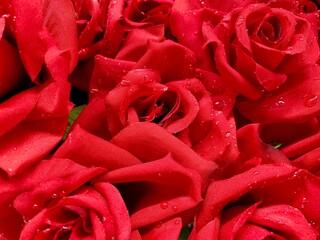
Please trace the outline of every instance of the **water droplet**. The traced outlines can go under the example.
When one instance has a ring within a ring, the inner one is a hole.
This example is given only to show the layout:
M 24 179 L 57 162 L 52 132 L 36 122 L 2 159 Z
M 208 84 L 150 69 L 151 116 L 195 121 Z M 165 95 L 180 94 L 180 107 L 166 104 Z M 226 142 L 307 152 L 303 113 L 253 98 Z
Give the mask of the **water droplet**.
M 33 204 L 32 208 L 34 209 L 38 209 L 39 207 L 39 205 L 35 203 L 36 204 Z
M 63 190 L 62 190 L 59 195 L 61 197 L 65 196 L 66 194 L 67 193 Z
M 228 132 L 224 135 L 228 138 L 232 135 L 230 134 L 232 133 Z
M 152 78 L 147 74 L 144 75 L 144 80 L 147 82 L 151 82 L 152 80 Z
M 281 99 L 277 101 L 276 104 L 279 108 L 280 107 L 284 105 L 286 103 Z
M 318 96 L 316 95 L 314 95 L 310 97 L 305 100 L 304 105 L 307 107 L 311 107 L 315 106 L 318 100 Z
M 286 53 L 287 51 L 287 54 L 291 55 L 292 53 L 292 51 L 293 47 L 288 47 Z
M 254 171 L 253 174 L 254 176 L 255 174 L 255 176 L 259 174 L 259 172 L 258 171 Z
M 46 234 L 50 232 L 52 230 L 49 228 L 47 228 L 41 231 Z
M 307 198 L 305 197 L 302 198 L 300 209 L 301 207 L 302 209 L 306 207 L 305 206 L 308 202 Z
M 46 224 L 51 225 L 52 223 L 53 222 L 49 219 L 47 219 L 46 222 Z
M 104 215 L 101 219 L 102 223 L 106 221 L 107 219 Z
M 241 17 L 237 19 L 239 20 L 236 21 L 236 25 L 239 26 L 243 24 L 245 20 L 243 20 L 245 19 Z
M 172 208 L 172 210 L 176 212 L 177 210 L 178 212 L 178 206 L 177 205 L 173 205 Z
M 53 193 L 52 196 L 52 198 L 58 198 L 58 195 L 55 193 Z
M 161 208 L 163 209 L 167 209 L 169 205 L 168 202 L 162 202 L 160 205 Z
M 8 168 L 8 172 L 12 172 L 14 170 L 12 168 Z
M 121 86 L 127 86 L 131 85 L 131 82 L 129 80 L 123 79 L 122 79 L 120 83 Z
M 61 229 L 61 231 L 69 231 L 70 230 L 70 226 L 62 226 Z
M 157 225 L 156 227 L 158 228 L 162 227 L 162 222 L 160 221 Z
M 177 226 L 180 222 L 180 220 L 177 220 L 174 222 Z
M 23 222 L 26 224 L 30 221 L 27 217 L 23 216 Z
M 158 176 L 161 177 L 163 175 L 160 173 L 158 173 Z
M 87 48 L 83 48 L 79 50 L 78 53 L 79 57 L 82 57 L 88 53 L 88 49 Z
M 220 111 L 224 109 L 226 104 L 225 103 L 224 101 L 217 101 L 214 103 L 214 107 L 215 109 Z

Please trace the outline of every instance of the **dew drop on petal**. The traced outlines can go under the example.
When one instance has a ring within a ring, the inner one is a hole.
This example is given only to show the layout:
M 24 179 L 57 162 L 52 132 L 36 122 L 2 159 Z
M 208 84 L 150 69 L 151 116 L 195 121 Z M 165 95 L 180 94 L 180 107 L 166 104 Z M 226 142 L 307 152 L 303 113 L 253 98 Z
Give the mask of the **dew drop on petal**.
M 23 220 L 25 224 L 29 222 L 30 221 L 27 217 L 23 216 Z
M 173 205 L 172 208 L 172 210 L 176 212 L 177 210 L 178 212 L 178 206 L 177 205 Z
M 122 79 L 120 83 L 121 86 L 129 86 L 131 83 L 129 80 L 123 79 Z
M 49 228 L 45 228 L 47 229 L 41 230 L 43 231 L 41 232 L 46 234 L 51 232 L 51 229 Z
M 152 80 L 152 78 L 147 74 L 144 75 L 144 80 L 147 82 L 151 82 Z
M 61 229 L 61 231 L 69 231 L 70 229 L 70 227 L 68 226 L 62 226 Z
M 311 107 L 315 106 L 318 100 L 318 96 L 317 95 L 313 95 L 315 96 L 312 96 L 306 99 L 304 103 L 305 106 L 307 107 Z
M 162 222 L 159 222 L 156 227 L 158 228 L 162 227 Z
M 180 222 L 180 220 L 177 220 L 174 222 L 177 226 Z
M 259 174 L 259 172 L 258 171 L 254 171 L 253 174 L 254 176 L 255 174 L 255 176 Z
M 305 206 L 308 202 L 307 198 L 305 197 L 302 198 L 300 209 L 301 207 L 301 209 L 305 208 Z
M 287 54 L 291 55 L 292 53 L 293 47 L 289 46 L 291 47 L 288 47 L 286 53 L 287 51 Z
M 224 135 L 228 138 L 232 135 L 230 134 L 232 133 L 228 132 Z
M 214 104 L 214 108 L 217 110 L 221 111 L 225 108 L 225 104 L 226 105 L 224 101 L 216 101 Z
M 34 203 L 32 207 L 34 209 L 38 209 L 39 207 L 39 205 L 35 203 Z
M 239 26 L 243 24 L 245 20 L 243 20 L 245 19 L 241 17 L 236 21 L 236 25 Z
M 169 205 L 168 202 L 162 202 L 160 205 L 161 208 L 163 209 L 167 209 Z
M 280 100 L 277 101 L 276 104 L 279 108 L 280 107 L 284 105 L 286 103 L 284 101 L 280 99 Z

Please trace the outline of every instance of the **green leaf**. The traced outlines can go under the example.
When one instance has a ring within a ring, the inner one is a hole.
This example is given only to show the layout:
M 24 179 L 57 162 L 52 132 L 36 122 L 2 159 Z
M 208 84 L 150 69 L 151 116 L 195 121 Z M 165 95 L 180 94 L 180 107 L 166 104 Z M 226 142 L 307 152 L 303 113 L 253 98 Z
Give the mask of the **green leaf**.
M 68 125 L 65 132 L 64 137 L 62 139 L 64 142 L 65 140 L 66 139 L 71 127 L 80 114 L 86 106 L 87 105 L 80 105 L 82 106 L 77 106 L 72 109 L 69 114 L 68 121 Z
M 189 226 L 187 226 L 181 230 L 179 238 L 179 240 L 187 240 L 189 235 L 190 235 L 191 232 L 193 227 L 193 222 L 189 224 L 187 225 Z

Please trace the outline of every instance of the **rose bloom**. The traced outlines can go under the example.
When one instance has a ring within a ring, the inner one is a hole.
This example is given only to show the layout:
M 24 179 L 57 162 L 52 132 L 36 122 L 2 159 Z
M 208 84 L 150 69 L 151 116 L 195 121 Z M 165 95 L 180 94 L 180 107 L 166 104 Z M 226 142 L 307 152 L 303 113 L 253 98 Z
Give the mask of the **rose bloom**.
M 319 67 L 316 63 L 319 56 L 319 49 L 315 30 L 316 22 L 310 22 L 303 17 L 281 8 L 274 8 L 261 4 L 253 4 L 244 9 L 237 9 L 225 16 L 219 24 L 212 29 L 208 23 L 204 25 L 204 35 L 206 42 L 213 50 L 217 68 L 224 79 L 230 82 L 235 89 L 246 97 L 239 97 L 236 106 L 243 115 L 252 121 L 267 123 L 282 121 L 301 121 L 319 112 L 319 104 L 317 100 L 319 89 L 317 78 L 320 74 Z
M 96 101 L 104 101 L 104 108 L 99 110 L 100 114 L 105 116 L 105 123 L 96 123 L 96 128 L 100 128 L 99 124 L 107 124 L 104 138 L 108 140 L 124 128 L 136 122 L 151 122 L 162 127 L 175 136 L 200 155 L 207 160 L 214 161 L 222 166 L 229 164 L 235 159 L 238 153 L 236 143 L 235 123 L 231 112 L 235 94 L 224 86 L 220 78 L 213 78 L 209 72 L 195 69 L 194 54 L 186 48 L 172 41 L 167 40 L 159 43 L 150 41 L 146 53 L 136 62 L 106 58 L 99 55 L 96 58 L 96 65 L 91 80 L 91 90 L 90 99 L 101 98 Z M 90 104 L 86 107 L 94 109 L 88 111 L 98 111 L 101 105 L 94 103 Z M 79 120 L 79 125 L 94 125 L 87 120 Z
M 298 169 L 286 164 L 284 165 L 263 165 L 256 167 L 227 179 L 212 182 L 209 187 L 201 210 L 195 219 L 194 227 L 189 239 L 264 239 L 268 238 L 277 239 L 317 239 L 320 224 L 318 200 L 318 196 L 320 189 L 320 183 L 319 178 L 304 170 Z
M 125 205 L 117 189 L 108 182 L 91 184 L 90 181 L 95 177 L 106 172 L 106 169 L 93 167 L 87 168 L 67 159 L 53 158 L 49 160 L 42 160 L 14 179 L 9 179 L 1 175 L 1 194 L 0 207 L 1 205 L 0 226 L 1 236 L 7 239 L 81 239 L 89 238 L 98 239 L 128 239 L 131 231 L 129 215 Z
M 78 48 L 79 62 L 76 69 L 69 78 L 72 84 L 83 90 L 88 91 L 91 76 L 94 66 L 95 56 L 99 54 L 105 57 L 123 59 L 127 57 L 128 52 L 134 52 L 137 54 L 142 54 L 149 40 L 161 40 L 166 37 L 171 38 L 169 23 L 171 9 L 173 2 L 172 0 L 152 1 L 147 2 L 134 0 L 130 1 L 79 1 L 72 1 L 76 17 L 78 41 Z
M 201 202 L 209 181 L 217 173 L 217 166 L 213 163 L 203 159 L 183 143 L 159 126 L 144 122 L 133 124 L 125 128 L 108 141 L 94 135 L 76 124 L 63 145 L 57 151 L 54 156 L 58 158 L 66 158 L 88 167 L 92 166 L 105 168 L 109 170 L 106 174 L 94 180 L 93 184 L 108 182 L 114 185 L 119 191 L 125 203 L 130 215 L 132 230 L 135 237 L 152 235 L 157 233 L 178 235 L 182 227 L 187 225 L 192 219 Z M 80 118 L 91 119 L 95 112 L 88 113 L 89 107 Z M 87 124 L 86 128 L 91 129 Z
M 234 1 L 235 4 L 223 4 L 215 1 L 212 6 L 204 0 L 205 8 L 198 4 L 190 5 L 181 3 L 173 5 L 172 22 L 173 35 L 177 37 L 178 41 L 197 53 L 197 63 L 200 68 L 219 74 L 229 87 L 235 90 L 240 95 L 236 102 L 236 107 L 245 117 L 254 122 L 272 123 L 281 121 L 295 122 L 302 121 L 319 112 L 319 106 L 318 97 L 319 87 L 317 79 L 320 73 L 318 63 L 319 51 L 317 35 L 317 23 L 319 17 L 314 3 L 307 1 L 297 1 L 291 3 L 285 1 L 268 1 L 264 4 L 249 4 L 253 2 Z M 189 22 L 193 22 L 188 30 L 184 26 Z
M 0 61 L 0 143 L 0 167 L 11 176 L 25 169 L 49 153 L 59 142 L 64 134 L 67 123 L 69 103 L 69 92 L 70 88 L 67 82 L 67 77 L 74 67 L 74 62 L 70 61 L 71 51 L 67 46 L 72 45 L 72 36 L 63 38 L 54 23 L 53 19 L 61 17 L 64 22 L 64 17 L 46 7 L 47 2 L 35 1 L 31 4 L 26 1 L 7 1 L 0 4 L 0 48 L 1 52 Z

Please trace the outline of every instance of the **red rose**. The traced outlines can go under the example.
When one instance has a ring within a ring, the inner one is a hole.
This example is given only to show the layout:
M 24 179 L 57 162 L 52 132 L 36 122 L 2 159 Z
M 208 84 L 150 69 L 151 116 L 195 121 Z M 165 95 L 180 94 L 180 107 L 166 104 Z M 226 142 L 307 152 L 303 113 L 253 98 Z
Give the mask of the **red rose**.
M 217 168 L 214 163 L 204 160 L 188 147 L 165 130 L 157 125 L 149 123 L 136 123 L 123 129 L 109 141 L 104 140 L 87 132 L 77 125 L 73 129 L 64 143 L 56 152 L 55 157 L 71 159 L 76 162 L 86 166 L 99 166 L 110 170 L 109 173 L 95 180 L 95 183 L 107 181 L 115 185 L 119 190 L 129 211 L 133 230 L 138 230 L 140 235 L 160 231 L 159 223 L 163 223 L 163 227 L 167 226 L 166 221 L 175 233 L 180 232 L 181 226 L 189 223 L 199 204 L 210 180 L 216 172 Z
M 195 213 L 199 204 L 202 200 L 201 193 L 201 177 L 196 172 L 184 167 L 177 163 L 173 156 L 168 155 L 163 158 L 153 161 L 111 171 L 98 181 L 107 181 L 117 186 L 128 208 L 131 220 L 132 230 L 138 230 L 141 235 L 152 232 L 157 232 L 161 228 L 166 229 L 166 224 L 162 224 L 174 219 L 172 223 L 173 229 L 169 233 L 174 231 L 177 233 L 181 231 L 182 225 L 187 225 L 192 219 L 193 214 Z
M 98 97 L 105 97 L 105 110 L 99 112 L 105 116 L 107 124 L 107 135 L 113 136 L 127 126 L 136 122 L 151 122 L 160 125 L 190 147 L 200 155 L 205 158 L 223 165 L 230 164 L 237 155 L 235 125 L 231 112 L 235 94 L 227 90 L 219 78 L 213 79 L 209 72 L 203 71 L 195 72 L 193 52 L 171 41 L 165 41 L 161 43 L 150 42 L 148 50 L 136 64 L 128 61 L 118 61 L 100 57 L 96 57 L 96 65 L 91 84 L 92 90 L 91 98 Z M 79 125 L 88 125 L 88 119 L 79 121 Z M 87 105 L 87 108 L 96 108 L 96 103 Z M 115 66 L 112 69 L 106 66 Z
M 318 178 L 305 171 L 286 165 L 261 165 L 228 179 L 212 182 L 208 189 L 202 209 L 196 218 L 194 228 L 189 239 L 232 239 L 236 238 L 247 239 L 264 239 L 269 237 L 279 239 L 317 239 L 320 224 L 318 200 L 318 196 L 320 189 L 320 182 Z
M 262 4 L 253 4 L 244 9 L 237 9 L 226 15 L 216 27 L 212 27 L 208 24 L 203 24 L 203 33 L 207 46 L 213 49 L 214 57 L 219 73 L 233 88 L 246 97 L 239 98 L 236 106 L 243 115 L 252 121 L 268 123 L 287 120 L 294 121 L 301 121 L 319 112 L 319 104 L 316 100 L 319 89 L 318 81 L 314 81 L 319 75 L 319 66 L 314 64 L 318 61 L 319 49 L 315 32 L 314 23 L 289 11 L 279 8 L 272 8 Z
M 0 75 L 0 141 L 1 145 L 0 152 L 0 167 L 11 176 L 27 168 L 50 152 L 58 143 L 64 134 L 68 116 L 69 92 L 69 86 L 67 82 L 67 75 L 72 69 L 70 58 L 69 40 L 73 38 L 64 38 L 56 32 L 57 28 L 54 23 L 58 14 L 47 9 L 42 12 L 42 1 L 35 1 L 31 4 L 26 1 L 14 1 L 7 5 L 2 3 L 0 9 L 2 16 L 0 20 L 0 43 L 1 53 L 0 62 L 1 66 Z
M 78 31 L 79 62 L 77 67 L 70 77 L 72 84 L 82 89 L 87 91 L 89 87 L 92 72 L 95 67 L 93 62 L 96 55 L 124 60 L 137 61 L 145 51 L 150 40 L 161 41 L 165 38 L 165 35 L 170 35 L 170 30 L 167 29 L 169 21 L 169 16 L 171 11 L 172 1 L 150 1 L 146 2 L 133 0 L 128 2 L 122 1 L 80 1 L 74 0 L 73 4 L 76 12 Z
M 8 179 L 5 177 L 1 177 L 1 193 L 0 206 L 1 210 L 0 223 L 0 229 L 2 236 L 8 239 L 33 239 L 42 238 L 46 239 L 61 238 L 83 238 L 87 237 L 96 238 L 111 238 L 128 239 L 131 231 L 129 215 L 122 199 L 117 189 L 108 182 L 92 184 L 89 182 L 95 177 L 107 171 L 102 168 L 87 168 L 66 159 L 53 158 L 53 159 L 41 161 L 24 173 L 13 179 Z

